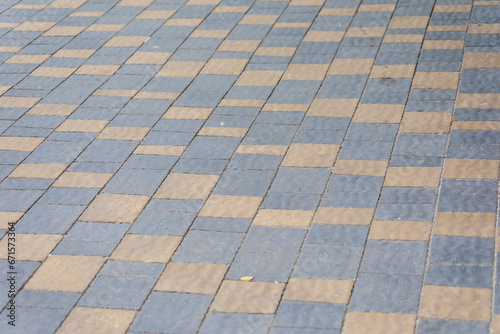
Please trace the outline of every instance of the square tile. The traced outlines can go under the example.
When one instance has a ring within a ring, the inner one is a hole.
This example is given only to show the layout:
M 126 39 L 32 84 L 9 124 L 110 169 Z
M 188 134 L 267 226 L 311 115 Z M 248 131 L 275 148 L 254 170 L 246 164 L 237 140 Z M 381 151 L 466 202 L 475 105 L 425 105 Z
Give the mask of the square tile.
M 451 119 L 451 113 L 433 112 L 405 112 L 403 118 L 401 125 L 400 132 L 409 133 L 447 133 L 450 131 Z
M 117 222 L 132 223 L 140 213 L 149 200 L 149 196 L 130 195 L 112 194 L 99 194 L 88 207 L 84 212 L 80 218 L 83 221 Z
M 211 311 L 218 312 L 250 313 L 267 314 L 271 314 L 275 312 L 285 286 L 283 283 L 259 282 L 224 281 L 215 298 L 210 309 Z
M 26 289 L 41 290 L 62 291 L 83 292 L 90 283 L 105 261 L 105 258 L 98 256 L 78 256 L 52 255 L 42 264 L 25 286 Z
M 492 292 L 490 289 L 469 288 L 459 287 L 452 287 L 424 285 L 420 304 L 419 315 L 425 318 L 455 319 L 460 320 L 483 321 L 489 321 L 491 310 L 491 303 L 490 303 Z
M 387 173 L 384 184 L 384 186 L 391 187 L 424 187 L 435 188 L 439 186 L 441 174 L 441 167 L 389 167 Z
M 225 75 L 238 75 L 242 72 L 246 65 L 248 61 L 247 59 L 217 59 L 211 58 L 207 63 L 200 73 L 202 74 Z
M 167 263 L 177 248 L 182 238 L 175 236 L 165 236 L 143 235 L 128 234 L 123 239 L 113 253 L 111 254 L 110 259 L 116 260 L 127 261 L 154 262 Z
M 135 317 L 136 312 L 131 310 L 115 310 L 100 308 L 78 307 L 78 306 L 73 309 L 57 332 L 61 334 L 71 334 L 69 333 L 81 334 L 93 332 L 103 332 L 111 334 L 121 334 L 125 332 Z
M 349 280 L 317 279 L 309 279 L 291 278 L 286 287 L 283 297 L 284 300 L 289 300 L 313 302 L 324 303 L 333 303 L 346 304 L 348 303 L 353 286 L 353 281 Z
M 17 260 L 38 261 L 44 261 L 46 258 L 52 251 L 62 238 L 60 235 L 40 234 L 26 234 L 16 233 L 15 240 L 16 252 L 15 257 Z M 0 242 L 0 246 L 7 250 L 9 236 L 6 234 Z M 3 259 L 7 259 L 7 254 L 5 253 L 0 256 Z
M 314 211 L 298 210 L 288 210 L 266 209 L 260 209 L 252 223 L 252 225 L 257 226 L 282 227 L 293 227 L 297 228 L 309 226 L 314 215 Z
M 55 179 L 67 168 L 68 164 L 56 163 L 22 163 L 8 176 L 14 178 L 24 178 L 47 179 Z
M 497 179 L 499 166 L 499 161 L 495 160 L 471 159 L 445 159 L 443 178 L 452 179 Z
M 157 198 L 183 199 L 198 200 L 206 200 L 219 178 L 217 175 L 193 174 L 170 173 L 160 187 L 158 189 L 154 197 Z
M 348 334 L 367 334 L 374 333 L 401 334 L 412 334 L 416 325 L 416 316 L 413 314 L 379 313 L 359 312 L 348 312 L 346 315 L 343 329 L 343 333 Z
M 168 291 L 188 293 L 211 294 L 215 294 L 219 287 L 229 266 L 224 264 L 192 263 L 180 263 L 172 262 L 167 265 L 165 270 L 155 286 L 154 290 L 163 291 Z
M 292 143 L 287 152 L 282 163 L 282 166 L 305 167 L 332 167 L 335 161 L 339 147 L 339 145 L 317 144 Z
M 199 215 L 201 217 L 218 217 L 241 218 L 253 218 L 263 198 L 261 197 L 241 196 L 219 195 L 211 195 L 207 200 Z

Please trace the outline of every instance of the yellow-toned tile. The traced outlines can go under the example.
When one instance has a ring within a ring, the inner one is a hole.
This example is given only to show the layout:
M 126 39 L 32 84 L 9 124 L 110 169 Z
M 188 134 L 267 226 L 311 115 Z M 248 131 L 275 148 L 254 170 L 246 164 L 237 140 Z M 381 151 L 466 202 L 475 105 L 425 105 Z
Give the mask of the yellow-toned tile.
M 350 27 L 347 31 L 345 35 L 345 37 L 358 38 L 372 38 L 383 37 L 385 33 L 386 29 L 385 27 Z
M 14 55 L 5 61 L 5 63 L 26 64 L 40 64 L 42 63 L 49 58 L 49 55 Z
M 122 240 L 118 246 L 111 255 L 110 259 L 118 261 L 128 261 L 151 262 L 168 263 L 173 254 L 183 238 L 179 236 L 149 235 L 127 234 Z
M 9 223 L 15 223 L 23 216 L 24 212 L 7 212 L 3 211 L 5 212 L 0 212 L 0 229 L 4 229 L 5 230 L 9 228 Z
M 226 40 L 222 42 L 217 51 L 224 52 L 253 52 L 256 50 L 260 43 L 260 41 L 248 40 L 249 41 L 231 40 Z
M 451 113 L 433 112 L 404 112 L 403 118 L 400 129 L 400 132 L 405 133 L 448 133 L 450 129 L 451 119 Z
M 113 175 L 109 173 L 101 173 L 79 172 L 64 172 L 56 181 L 53 185 L 53 187 L 65 187 L 88 188 L 100 188 L 104 187 L 109 180 Z
M 383 43 L 420 43 L 423 41 L 424 35 L 420 34 L 386 34 L 383 39 Z
M 247 12 L 250 7 L 248 6 L 218 6 L 211 12 L 214 13 L 243 13 Z
M 149 196 L 115 194 L 114 194 L 99 194 L 82 214 L 80 221 L 115 222 L 131 223 L 134 222 L 149 200 Z
M 107 127 L 101 132 L 97 138 L 100 139 L 123 140 L 142 140 L 147 134 L 151 128 L 147 127 Z
M 151 92 L 141 91 L 136 96 L 135 94 L 134 99 L 145 99 L 174 100 L 181 94 L 179 93 L 159 92 Z
M 128 97 L 132 97 L 137 94 L 138 90 L 122 90 L 102 89 L 98 89 L 91 95 L 96 96 L 117 96 Z
M 9 46 L 0 46 L 0 52 L 15 53 L 21 50 L 22 49 L 21 47 Z
M 41 103 L 34 106 L 29 110 L 27 114 L 38 115 L 48 115 L 63 116 L 67 116 L 71 114 L 78 106 L 73 104 L 55 104 L 45 103 Z
M 118 65 L 82 65 L 75 73 L 75 74 L 84 75 L 112 75 L 118 70 L 120 66 Z
M 292 104 L 272 103 L 266 103 L 263 108 L 262 111 L 275 111 L 300 112 L 304 112 L 308 110 L 309 106 L 308 104 Z
M 26 289 L 55 291 L 76 292 L 84 292 L 105 261 L 105 258 L 100 256 L 79 256 L 57 255 L 52 255 L 45 260 L 25 286 Z
M 224 99 L 219 103 L 219 107 L 255 107 L 259 108 L 263 106 L 265 102 L 265 100 L 248 99 Z
M 321 16 L 354 16 L 357 10 L 357 8 L 322 8 L 318 15 Z
M 23 22 L 17 26 L 12 30 L 16 31 L 45 31 L 53 27 L 58 22 Z
M 488 24 L 484 23 L 480 23 L 482 24 L 471 24 L 469 25 L 468 34 L 496 34 L 500 33 L 500 23 L 492 23 Z M 476 1 L 475 4 L 477 3 Z
M 20 4 L 18 4 L 13 6 L 10 8 L 17 9 L 29 9 L 40 10 L 46 7 L 46 5 L 39 5 L 31 4 L 33 5 L 25 4 L 26 5 Z
M 388 28 L 391 29 L 419 29 L 426 28 L 429 20 L 429 16 L 393 16 L 389 24 Z
M 84 30 L 87 28 L 84 26 L 54 26 L 43 34 L 43 36 L 75 36 L 79 34 Z
M 132 322 L 136 314 L 136 311 L 130 310 L 97 308 L 83 307 L 77 306 L 72 309 L 70 313 L 56 333 L 59 334 L 79 334 L 96 333 L 117 334 L 121 334 L 125 333 Z
M 459 72 L 416 72 L 412 84 L 412 88 L 417 89 L 457 89 L 459 80 Z
M 271 25 L 275 23 L 279 16 L 277 15 L 246 15 L 240 20 L 239 24 L 252 25 Z
M 287 152 L 288 146 L 282 145 L 241 145 L 237 148 L 236 153 L 243 154 L 253 154 L 274 155 L 283 155 Z
M 375 65 L 372 69 L 370 76 L 372 78 L 413 78 L 414 73 L 415 69 L 415 65 Z
M 168 20 L 167 21 L 164 25 L 167 26 L 197 26 L 204 20 L 202 19 L 172 19 L 172 18 Z
M 217 217 L 240 218 L 253 218 L 263 199 L 262 197 L 220 195 L 212 195 L 208 199 L 199 214 L 200 217 Z
M 276 71 L 254 70 L 245 70 L 239 77 L 235 84 L 237 86 L 275 86 L 279 81 L 284 71 Z
M 283 297 L 284 300 L 289 300 L 310 302 L 329 303 L 348 304 L 353 286 L 353 280 L 321 279 L 311 279 L 291 278 L 286 287 Z
M 248 59 L 221 59 L 211 58 L 207 63 L 200 73 L 201 74 L 226 75 L 239 75 L 244 69 L 248 62 Z
M 487 94 L 480 94 L 458 93 L 456 101 L 455 108 L 466 108 L 489 109 L 496 109 L 500 108 L 500 94 L 489 93 Z
M 345 33 L 342 31 L 337 31 L 339 32 L 333 31 L 316 31 L 310 30 L 305 36 L 303 40 L 305 42 L 340 42 L 344 36 Z
M 471 69 L 498 68 L 500 68 L 500 54 L 492 52 L 487 53 L 473 52 L 466 52 L 463 57 L 462 68 Z
M 327 0 L 292 0 L 289 5 L 290 6 L 322 6 L 325 2 Z
M 373 240 L 395 240 L 418 241 L 428 241 L 430 236 L 432 225 L 430 222 L 406 221 L 373 221 L 369 232 L 368 239 Z
M 352 117 L 357 106 L 359 101 L 358 99 L 314 99 L 307 114 L 308 116 L 325 117 Z
M 51 57 L 60 58 L 77 58 L 84 59 L 88 58 L 97 51 L 93 49 L 62 49 L 58 51 Z
M 109 47 L 137 47 L 141 46 L 148 37 L 144 36 L 115 36 L 109 40 L 104 46 Z
M 433 234 L 436 235 L 470 237 L 476 237 L 491 238 L 495 237 L 495 229 L 496 219 L 494 213 L 484 213 L 462 212 L 437 212 L 435 219 Z
M 463 49 L 464 47 L 464 41 L 462 40 L 425 40 L 422 45 L 422 49 Z
M 245 313 L 266 314 L 271 314 L 275 313 L 283 291 L 285 286 L 284 283 L 262 282 L 224 281 L 215 298 L 211 306 L 210 311 L 217 312 Z
M 467 25 L 463 25 L 449 26 L 446 25 L 442 26 L 432 26 L 432 25 L 427 28 L 427 31 L 467 31 Z M 470 27 L 469 29 L 469 34 L 470 32 Z
M 197 263 L 176 263 L 172 262 L 167 265 L 165 270 L 159 279 L 154 289 L 158 291 L 166 291 L 203 294 L 215 294 L 217 291 L 224 277 L 229 266 L 225 264 Z
M 318 167 L 331 168 L 335 161 L 339 149 L 339 145 L 322 144 L 292 143 L 283 160 L 282 166 L 305 167 Z
M 26 234 L 16 233 L 14 243 L 16 252 L 15 253 L 15 260 L 38 261 L 44 261 L 46 258 L 52 251 L 62 238 L 62 235 L 50 234 Z M 0 247 L 5 250 L 8 250 L 9 236 L 6 234 L 0 242 Z M 0 259 L 7 259 L 7 252 L 0 252 Z
M 311 26 L 311 22 L 278 22 L 274 24 L 273 28 L 308 28 Z
M 196 29 L 190 36 L 190 37 L 199 38 L 226 38 L 227 36 L 230 32 L 230 30 L 208 30 Z
M 353 208 L 331 207 L 319 207 L 313 219 L 312 224 L 322 224 L 347 225 L 370 225 L 374 214 L 374 209 Z
M 472 159 L 445 159 L 443 178 L 452 179 L 489 179 L 494 180 L 498 179 L 498 174 L 500 161 L 496 160 Z
M 19 97 L 1 96 L 0 99 L 0 108 L 30 108 L 40 101 L 40 98 L 23 97 Z
M 67 119 L 54 131 L 73 132 L 101 132 L 105 128 L 109 121 L 97 120 L 87 120 L 71 119 Z
M 139 20 L 165 20 L 171 17 L 175 12 L 174 10 L 146 10 L 142 12 L 134 19 Z
M 488 289 L 457 287 L 442 286 L 424 285 L 422 291 L 419 310 L 419 316 L 426 318 L 451 319 L 459 320 L 480 321 L 489 321 L 491 314 L 491 301 L 492 291 Z
M 293 47 L 260 47 L 256 50 L 254 55 L 259 56 L 272 56 L 289 57 L 293 56 L 297 48 Z
M 148 52 L 136 51 L 126 62 L 126 64 L 153 64 L 151 65 L 158 64 L 163 64 L 170 58 L 171 54 L 172 53 L 164 52 Z
M 188 5 L 217 5 L 222 1 L 220 0 L 190 0 L 185 4 Z
M 134 152 L 135 154 L 156 155 L 163 155 L 180 156 L 185 151 L 186 147 L 187 146 L 181 146 L 161 145 L 139 145 Z
M 354 123 L 400 123 L 405 105 L 381 104 L 360 104 L 357 109 L 354 115 L 353 120 Z
M 142 6 L 146 7 L 152 4 L 154 0 L 122 0 L 116 5 L 119 6 Z
M 162 118 L 167 119 L 206 119 L 209 117 L 213 110 L 212 108 L 200 108 L 178 107 L 170 107 L 167 111 Z
M 387 173 L 384 186 L 393 187 L 422 187 L 437 188 L 439 185 L 441 174 L 441 167 L 389 167 Z
M 84 4 L 87 0 L 56 0 L 54 1 L 48 5 L 48 8 L 60 8 L 75 9 L 79 7 Z
M 12 137 L 0 136 L 0 150 L 28 151 L 33 151 L 39 145 L 43 142 L 44 138 L 32 137 Z
M 433 11 L 436 12 L 469 12 L 472 10 L 472 6 L 470 5 L 435 5 Z
M 205 64 L 205 62 L 195 61 L 168 61 L 156 75 L 156 76 L 161 77 L 195 77 L 203 67 Z
M 25 178 L 48 179 L 55 179 L 67 168 L 68 164 L 56 163 L 21 163 L 8 177 L 15 178 Z
M 260 209 L 252 223 L 252 225 L 258 226 L 279 227 L 283 227 L 300 228 L 309 227 L 315 211 L 299 210 L 287 210 L 265 209 Z
M 388 163 L 387 161 L 369 160 L 337 160 L 337 161 L 333 170 L 333 174 L 350 175 L 360 175 L 381 176 L 385 176 L 386 170 L 387 172 Z
M 157 198 L 175 199 L 198 200 L 206 200 L 220 177 L 216 175 L 196 174 L 170 173 L 157 191 L 154 197 Z
M 329 66 L 325 64 L 290 64 L 287 68 L 283 76 L 283 80 L 323 80 Z
M 416 326 L 416 314 L 388 313 L 359 312 L 347 312 L 346 315 L 342 334 L 371 334 L 375 333 L 394 334 L 413 334 Z
M 329 70 L 328 70 L 327 74 L 332 75 L 358 75 L 369 74 L 373 65 L 374 59 L 334 59 Z
M 85 30 L 88 31 L 119 31 L 125 27 L 125 25 L 123 24 L 92 24 Z
M 453 121 L 451 127 L 452 130 L 472 130 L 485 131 L 489 130 L 496 131 L 500 131 L 500 121 Z
M 75 68 L 70 68 L 48 67 L 39 67 L 29 74 L 31 75 L 29 76 L 46 77 L 53 77 L 66 78 L 70 76 L 77 69 Z
M 246 134 L 248 130 L 247 128 L 225 127 L 203 127 L 198 133 L 199 136 L 209 136 L 226 137 L 230 137 L 243 138 Z

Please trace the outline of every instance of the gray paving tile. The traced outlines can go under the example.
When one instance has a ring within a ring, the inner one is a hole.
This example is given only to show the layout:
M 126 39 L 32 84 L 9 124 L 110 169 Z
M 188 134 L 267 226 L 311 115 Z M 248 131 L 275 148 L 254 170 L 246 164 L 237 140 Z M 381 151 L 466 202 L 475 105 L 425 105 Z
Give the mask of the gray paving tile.
M 226 334 L 264 333 L 268 331 L 273 319 L 273 315 L 254 314 L 234 313 L 209 313 L 204 321 L 199 333 L 202 334 L 213 334 L 217 333 Z
M 343 319 L 346 309 L 344 305 L 339 304 L 317 303 L 313 303 L 293 301 L 283 301 L 279 306 L 273 326 L 280 326 L 306 328 L 335 329 L 341 328 Z
M 430 250 L 430 263 L 466 264 L 493 264 L 494 248 L 494 240 L 490 238 L 460 237 L 435 236 L 433 238 Z

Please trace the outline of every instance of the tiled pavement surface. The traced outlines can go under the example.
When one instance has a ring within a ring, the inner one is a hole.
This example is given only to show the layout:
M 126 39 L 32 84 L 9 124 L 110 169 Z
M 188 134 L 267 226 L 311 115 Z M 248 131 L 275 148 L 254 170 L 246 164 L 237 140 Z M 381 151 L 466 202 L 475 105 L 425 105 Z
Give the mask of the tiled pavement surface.
M 497 194 L 500 151 L 500 2 L 463 0 L 303 0 L 281 1 L 229 0 L 0 0 L 0 180 L 0 227 L 5 234 L 9 222 L 16 222 L 16 330 L 7 324 L 7 235 L 1 240 L 0 333 L 400 333 L 500 333 L 500 287 L 497 282 Z M 242 276 L 254 276 L 251 282 L 239 281 Z

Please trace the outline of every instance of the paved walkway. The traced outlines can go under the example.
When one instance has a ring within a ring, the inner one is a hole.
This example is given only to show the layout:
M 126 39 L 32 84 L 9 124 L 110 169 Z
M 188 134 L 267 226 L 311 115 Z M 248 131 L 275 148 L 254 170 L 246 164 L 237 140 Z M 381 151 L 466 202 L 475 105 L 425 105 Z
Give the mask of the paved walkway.
M 0 228 L 5 235 L 0 243 L 0 333 L 300 333 L 471 334 L 500 333 L 500 295 L 496 281 L 497 196 L 500 150 L 500 1 L 459 0 L 305 0 L 279 1 L 231 0 L 1 0 L 0 5 L 0 183 Z M 8 298 L 18 291 L 14 305 Z

